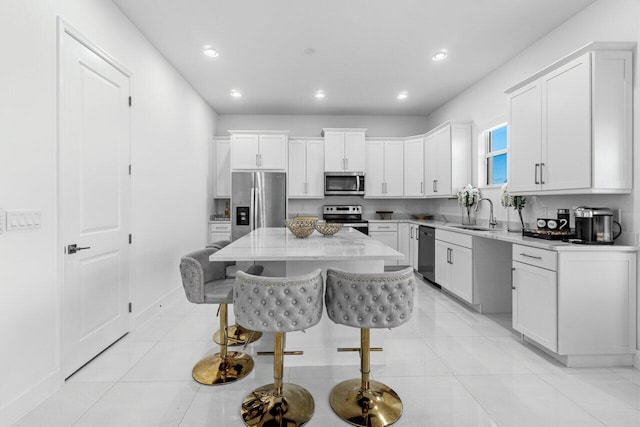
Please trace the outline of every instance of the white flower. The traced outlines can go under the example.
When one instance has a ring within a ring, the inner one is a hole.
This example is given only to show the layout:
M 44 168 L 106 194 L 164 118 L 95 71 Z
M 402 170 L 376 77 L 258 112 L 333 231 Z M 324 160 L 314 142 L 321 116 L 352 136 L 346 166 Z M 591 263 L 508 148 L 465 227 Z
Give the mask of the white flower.
M 470 207 L 474 206 L 477 202 L 479 198 L 479 190 L 470 184 L 459 190 L 457 194 L 458 202 L 459 206 L 464 207 Z

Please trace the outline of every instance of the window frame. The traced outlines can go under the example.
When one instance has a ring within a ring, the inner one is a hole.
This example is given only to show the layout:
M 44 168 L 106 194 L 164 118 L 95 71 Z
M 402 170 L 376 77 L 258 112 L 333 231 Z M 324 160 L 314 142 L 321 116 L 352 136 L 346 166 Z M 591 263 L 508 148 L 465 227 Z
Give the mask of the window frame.
M 480 188 L 499 188 L 505 183 L 489 183 L 489 177 L 490 169 L 489 164 L 491 158 L 504 154 L 507 156 L 507 180 L 508 178 L 509 157 L 508 152 L 509 145 L 508 136 L 508 123 L 504 118 L 500 118 L 493 121 L 489 124 L 483 127 L 479 135 L 480 144 L 479 145 L 480 151 L 479 155 L 480 165 L 478 179 L 481 184 Z M 491 139 L 492 132 L 503 127 L 506 128 L 507 137 L 506 146 L 504 149 L 490 151 Z

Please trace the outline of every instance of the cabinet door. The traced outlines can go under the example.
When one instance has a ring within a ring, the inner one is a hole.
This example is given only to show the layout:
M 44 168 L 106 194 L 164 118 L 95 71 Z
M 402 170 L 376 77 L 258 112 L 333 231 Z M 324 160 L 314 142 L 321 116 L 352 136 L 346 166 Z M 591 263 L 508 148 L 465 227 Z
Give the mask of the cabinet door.
M 508 185 L 510 193 L 517 193 L 521 191 L 530 191 L 539 189 L 539 178 L 541 158 L 542 124 L 542 104 L 540 83 L 536 81 L 520 89 L 512 94 L 509 99 L 508 151 Z
M 450 275 L 450 284 L 451 286 L 449 290 L 468 302 L 473 304 L 473 266 L 472 249 L 454 245 L 449 245 L 450 249 L 449 262 L 451 272 Z
M 374 239 L 398 251 L 398 236 L 397 232 L 389 232 L 391 231 L 385 232 L 386 231 L 377 232 L 369 232 L 369 236 Z M 385 260 L 385 265 L 398 265 L 398 260 Z
M 230 187 L 231 170 L 230 167 L 230 141 L 216 141 L 215 144 L 215 191 L 214 196 L 219 197 L 230 197 L 231 192 Z
M 420 197 L 424 196 L 424 141 L 421 137 L 416 139 L 406 140 L 404 144 L 404 197 Z
M 365 148 L 366 165 L 365 170 L 365 197 L 382 197 L 384 194 L 384 141 L 367 141 Z
M 545 76 L 542 80 L 543 104 L 546 108 L 544 119 L 542 146 L 542 162 L 540 174 L 540 180 L 543 190 L 551 190 L 589 188 L 591 184 L 591 91 L 590 54 L 588 53 Z
M 348 132 L 344 132 L 344 156 L 346 160 L 346 170 L 348 171 L 361 172 L 365 170 L 365 141 L 364 132 Z
M 404 254 L 405 258 L 402 260 L 398 261 L 398 264 L 403 265 L 411 265 L 411 261 L 410 257 L 411 253 L 410 248 L 411 241 L 410 236 L 410 224 L 406 223 L 398 223 L 398 251 Z
M 330 131 L 326 131 L 324 134 L 324 168 L 326 172 L 337 172 L 344 171 L 345 165 L 345 152 L 344 143 L 345 137 L 344 132 Z
M 413 244 L 413 248 L 411 264 L 415 271 L 416 270 L 418 269 L 419 261 L 419 226 L 417 225 L 413 225 L 413 233 L 414 239 L 412 243 Z
M 231 170 L 251 170 L 259 168 L 259 135 L 243 135 L 240 134 L 231 136 Z
M 450 251 L 450 247 L 445 241 L 435 240 L 435 282 L 445 289 L 451 290 L 452 286 L 451 270 L 449 258 Z
M 259 138 L 260 143 L 259 162 L 259 169 L 278 170 L 286 170 L 287 161 L 287 135 L 260 135 Z
M 306 168 L 307 148 L 306 141 L 302 140 L 290 140 L 289 143 L 288 191 L 289 197 L 306 197 L 308 188 Z
M 433 144 L 435 145 L 436 171 L 436 183 L 435 187 L 436 191 L 436 195 L 443 196 L 452 195 L 452 188 L 451 169 L 452 165 L 451 150 L 451 130 L 450 126 L 448 126 L 434 135 Z
M 385 141 L 384 160 L 384 167 L 385 197 L 402 197 L 404 193 L 404 145 L 403 141 Z
M 512 316 L 513 328 L 540 344 L 553 351 L 557 351 L 558 312 L 557 307 L 557 281 L 556 272 L 518 262 L 513 262 Z
M 312 140 L 306 142 L 306 183 L 307 181 L 306 193 L 307 197 L 320 198 L 324 198 L 324 142 L 321 140 Z

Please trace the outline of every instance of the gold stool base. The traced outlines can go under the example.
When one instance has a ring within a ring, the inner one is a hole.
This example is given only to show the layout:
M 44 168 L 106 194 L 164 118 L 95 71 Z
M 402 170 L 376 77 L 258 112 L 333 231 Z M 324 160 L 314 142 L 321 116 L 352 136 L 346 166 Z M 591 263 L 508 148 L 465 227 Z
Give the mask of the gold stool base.
M 252 331 L 247 329 L 241 326 L 236 323 L 228 328 L 227 346 L 237 346 L 244 345 L 246 341 L 246 343 L 251 343 L 257 340 L 262 336 L 262 332 Z M 222 344 L 222 334 L 220 330 L 215 332 L 213 338 L 214 342 L 218 344 Z
M 384 384 L 373 380 L 369 381 L 370 389 L 366 392 L 361 389 L 362 383 L 361 379 L 350 379 L 337 384 L 332 390 L 329 397 L 331 407 L 340 418 L 356 426 L 379 427 L 391 425 L 400 418 L 403 408 L 402 401 L 395 391 Z
M 226 364 L 223 368 L 222 360 L 219 353 L 208 356 L 198 362 L 194 367 L 191 374 L 196 382 L 206 385 L 221 385 L 233 382 L 243 378 L 251 372 L 254 366 L 254 361 L 248 354 L 239 352 L 227 352 Z
M 314 412 L 315 407 L 313 398 L 307 390 L 298 385 L 285 383 L 283 386 L 283 391 L 280 397 L 273 396 L 274 384 L 268 384 L 256 389 L 244 399 L 241 409 L 241 416 L 246 426 L 280 426 L 293 427 L 302 426 L 310 420 Z

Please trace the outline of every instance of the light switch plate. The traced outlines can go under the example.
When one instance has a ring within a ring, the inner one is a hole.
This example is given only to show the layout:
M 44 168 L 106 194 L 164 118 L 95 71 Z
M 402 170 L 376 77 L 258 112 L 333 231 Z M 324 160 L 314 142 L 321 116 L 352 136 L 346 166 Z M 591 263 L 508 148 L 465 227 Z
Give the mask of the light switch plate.
M 6 231 L 12 231 L 34 229 L 40 228 L 41 218 L 41 210 L 25 210 L 23 211 L 7 211 L 6 216 Z

